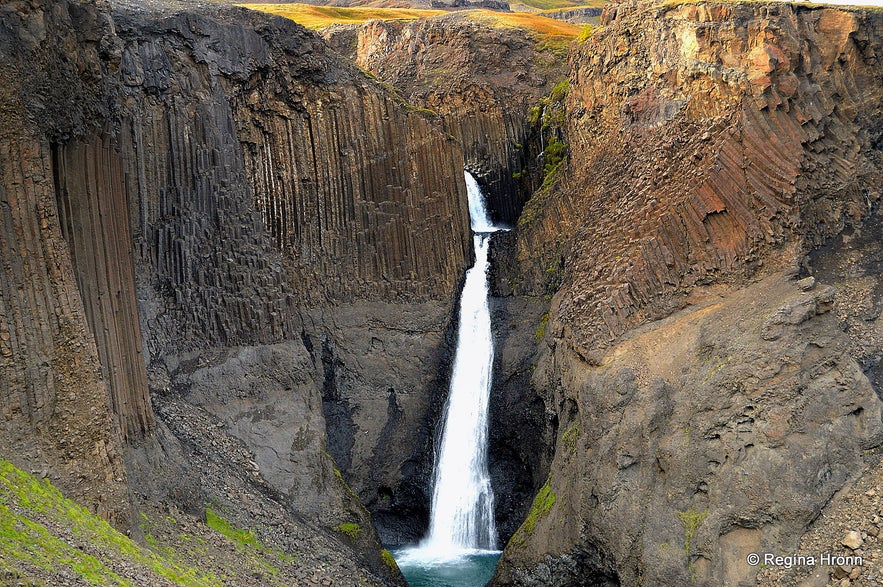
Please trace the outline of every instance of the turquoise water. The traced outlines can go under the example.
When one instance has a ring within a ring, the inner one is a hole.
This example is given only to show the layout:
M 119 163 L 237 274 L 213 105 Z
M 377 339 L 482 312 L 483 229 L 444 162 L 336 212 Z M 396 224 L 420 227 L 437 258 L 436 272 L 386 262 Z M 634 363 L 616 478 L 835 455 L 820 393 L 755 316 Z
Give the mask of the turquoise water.
M 408 556 L 409 549 L 395 549 L 391 551 L 410 587 L 484 587 L 493 576 L 497 562 L 501 554 L 499 551 L 480 551 L 445 560 L 422 560 L 418 557 Z

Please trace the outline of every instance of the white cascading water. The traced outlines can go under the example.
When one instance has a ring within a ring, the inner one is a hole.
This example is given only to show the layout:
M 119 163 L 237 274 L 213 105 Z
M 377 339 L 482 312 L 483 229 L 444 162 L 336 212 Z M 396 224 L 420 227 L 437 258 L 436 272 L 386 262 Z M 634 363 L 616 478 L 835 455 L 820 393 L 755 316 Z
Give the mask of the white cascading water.
M 490 233 L 500 229 L 490 223 L 479 185 L 467 171 L 466 179 L 471 225 L 474 233 L 475 264 L 468 270 L 460 300 L 460 320 L 457 345 L 447 405 L 445 410 L 443 432 L 435 469 L 429 533 L 417 547 L 406 553 L 406 559 L 439 560 L 451 559 L 471 553 L 496 550 L 497 537 L 493 513 L 493 493 L 490 482 L 487 460 L 488 411 L 494 353 L 488 299 L 488 254 Z
M 467 274 L 461 297 L 458 342 L 445 417 L 442 440 L 436 465 L 429 532 L 424 545 L 436 553 L 454 554 L 467 550 L 481 549 L 490 550 L 496 547 L 496 533 L 493 516 L 493 496 L 487 465 L 487 417 L 493 353 L 490 322 L 486 271 L 489 242 L 488 235 L 474 235 L 476 263 Z
M 465 178 L 467 189 L 468 205 L 472 231 L 475 233 L 491 233 L 500 229 L 494 226 L 490 221 L 481 191 L 480 187 L 474 177 L 466 170 Z M 475 267 L 479 264 L 477 259 Z M 476 246 L 476 255 L 478 254 Z

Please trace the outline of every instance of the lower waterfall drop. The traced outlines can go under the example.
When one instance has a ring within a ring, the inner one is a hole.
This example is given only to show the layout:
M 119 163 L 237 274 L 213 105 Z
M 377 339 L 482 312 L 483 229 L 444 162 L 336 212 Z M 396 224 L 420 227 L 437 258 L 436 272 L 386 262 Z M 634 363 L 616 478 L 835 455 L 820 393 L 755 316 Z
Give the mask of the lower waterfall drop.
M 475 179 L 466 171 L 466 179 L 471 225 L 474 234 L 475 264 L 468 270 L 460 300 L 460 321 L 453 369 L 443 421 L 443 432 L 435 464 L 429 533 L 418 545 L 393 551 L 395 558 L 411 587 L 482 587 L 491 579 L 499 555 L 493 508 L 493 496 L 487 464 L 488 410 L 492 379 L 493 347 L 489 306 L 488 265 L 490 233 L 502 229 L 490 223 L 481 192 Z

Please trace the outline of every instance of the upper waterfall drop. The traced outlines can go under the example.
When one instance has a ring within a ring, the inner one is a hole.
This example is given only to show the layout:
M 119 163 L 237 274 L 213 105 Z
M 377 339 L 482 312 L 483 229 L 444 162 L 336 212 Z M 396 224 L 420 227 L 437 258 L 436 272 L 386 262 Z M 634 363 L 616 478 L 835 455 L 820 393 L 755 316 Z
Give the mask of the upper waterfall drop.
M 480 187 L 475 179 L 469 171 L 464 172 L 467 189 L 468 206 L 471 223 L 471 228 L 474 233 L 488 233 L 500 230 L 500 228 L 493 225 L 489 217 L 486 205 Z

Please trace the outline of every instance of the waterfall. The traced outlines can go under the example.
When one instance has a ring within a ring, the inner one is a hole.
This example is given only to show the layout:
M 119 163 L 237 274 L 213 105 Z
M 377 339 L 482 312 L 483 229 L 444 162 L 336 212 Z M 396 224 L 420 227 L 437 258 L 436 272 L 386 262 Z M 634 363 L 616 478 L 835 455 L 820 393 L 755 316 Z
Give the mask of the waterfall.
M 487 465 L 488 408 L 493 350 L 489 309 L 487 276 L 489 235 L 475 234 L 474 239 L 476 262 L 467 274 L 460 302 L 460 323 L 454 365 L 444 420 L 443 434 L 435 470 L 429 534 L 424 545 L 436 553 L 450 553 L 478 549 L 490 550 L 496 548 L 496 532 L 493 515 L 493 496 Z
M 500 229 L 490 222 L 478 184 L 470 174 L 465 172 L 471 224 L 474 235 L 475 263 L 467 272 L 460 300 L 460 324 L 448 399 L 444 414 L 441 440 L 435 465 L 429 533 L 418 546 L 401 553 L 400 563 L 455 559 L 462 556 L 496 549 L 497 536 L 493 513 L 493 495 L 487 464 L 488 408 L 492 380 L 493 344 L 488 297 L 489 291 L 487 274 L 490 233 Z
M 498 227 L 493 226 L 489 218 L 485 203 L 479 186 L 474 177 L 468 171 L 464 173 L 467 189 L 468 206 L 472 231 L 475 233 L 489 233 L 498 230 Z M 478 253 L 476 245 L 476 256 Z

